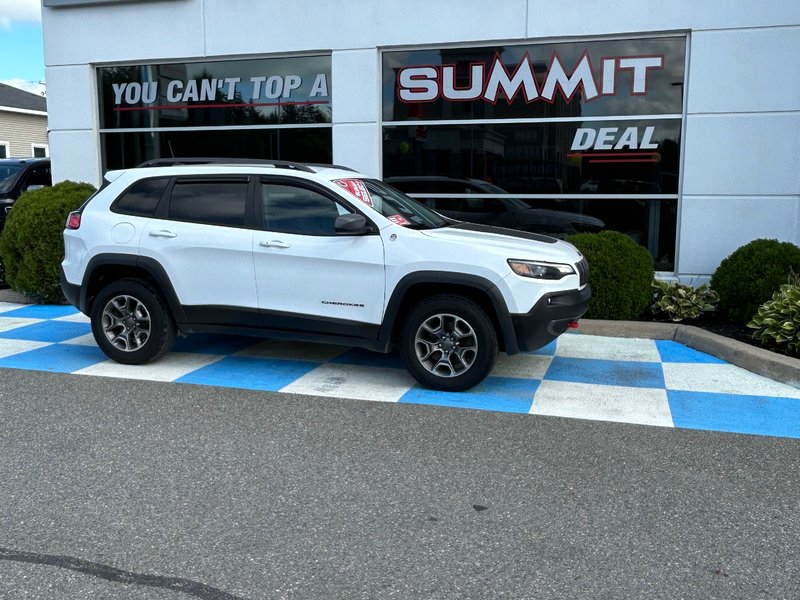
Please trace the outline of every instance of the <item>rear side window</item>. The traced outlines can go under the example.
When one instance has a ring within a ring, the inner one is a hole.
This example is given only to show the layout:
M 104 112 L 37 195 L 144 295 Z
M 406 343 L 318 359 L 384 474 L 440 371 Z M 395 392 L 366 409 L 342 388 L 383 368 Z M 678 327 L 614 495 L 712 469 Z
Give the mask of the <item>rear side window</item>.
M 114 203 L 111 208 L 112 211 L 117 213 L 147 217 L 152 216 L 161 197 L 169 182 L 169 178 L 156 178 L 141 180 L 135 183 L 124 192 Z
M 248 183 L 247 178 L 239 179 L 177 180 L 171 191 L 167 217 L 170 219 L 204 224 L 234 227 L 244 227 L 245 223 Z

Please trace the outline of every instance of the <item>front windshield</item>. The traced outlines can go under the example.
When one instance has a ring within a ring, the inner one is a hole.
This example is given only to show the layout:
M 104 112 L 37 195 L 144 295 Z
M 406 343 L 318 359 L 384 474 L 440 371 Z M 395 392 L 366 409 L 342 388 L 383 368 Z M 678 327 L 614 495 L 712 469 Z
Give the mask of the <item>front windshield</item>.
M 451 222 L 410 197 L 378 180 L 370 179 L 361 179 L 364 185 L 368 191 L 372 208 L 396 224 L 415 229 L 430 229 L 442 227 Z
M 0 164 L 0 191 L 6 191 L 12 187 L 16 176 L 20 170 L 20 166 L 16 164 Z

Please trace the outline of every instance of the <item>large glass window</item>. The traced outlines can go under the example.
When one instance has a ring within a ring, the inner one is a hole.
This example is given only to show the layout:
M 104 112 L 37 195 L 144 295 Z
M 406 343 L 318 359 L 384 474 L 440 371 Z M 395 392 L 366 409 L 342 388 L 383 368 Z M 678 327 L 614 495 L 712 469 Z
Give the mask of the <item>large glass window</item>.
M 102 133 L 101 138 L 104 151 L 104 170 L 124 168 L 135 166 L 149 159 L 165 157 L 220 157 L 270 159 L 331 164 L 332 160 L 332 140 L 330 127 L 320 128 L 295 128 L 232 130 L 170 131 L 112 133 Z
M 678 201 L 685 55 L 685 36 L 669 37 L 399 51 L 383 53 L 383 173 L 386 181 L 454 218 L 533 230 L 561 237 L 575 231 L 595 231 L 599 226 L 627 233 L 650 250 L 662 270 L 673 269 Z
M 153 158 L 207 156 L 212 157 L 256 158 L 332 162 L 330 54 L 262 59 L 100 67 L 97 71 L 99 91 L 100 127 L 104 169 L 127 168 Z

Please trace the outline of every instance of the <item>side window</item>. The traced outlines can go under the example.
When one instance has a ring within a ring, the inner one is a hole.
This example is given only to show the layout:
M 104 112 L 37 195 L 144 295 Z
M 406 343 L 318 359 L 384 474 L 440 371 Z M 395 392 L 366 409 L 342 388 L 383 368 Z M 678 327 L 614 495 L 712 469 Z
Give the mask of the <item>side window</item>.
M 335 220 L 340 215 L 352 212 L 328 197 L 309 189 L 284 184 L 262 183 L 262 201 L 263 229 L 270 231 L 307 235 L 335 235 Z
M 248 182 L 246 178 L 238 179 L 178 179 L 172 189 L 170 198 L 167 218 L 177 220 L 204 224 L 234 227 L 243 227 L 245 223 L 246 205 Z
M 51 170 L 49 165 L 40 165 L 32 168 L 26 177 L 26 180 L 24 185 L 25 189 L 32 187 L 30 186 L 44 187 L 51 186 L 52 184 Z
M 147 217 L 152 216 L 161 197 L 169 182 L 169 178 L 156 178 L 141 180 L 135 183 L 124 192 L 113 204 L 111 208 L 112 212 Z

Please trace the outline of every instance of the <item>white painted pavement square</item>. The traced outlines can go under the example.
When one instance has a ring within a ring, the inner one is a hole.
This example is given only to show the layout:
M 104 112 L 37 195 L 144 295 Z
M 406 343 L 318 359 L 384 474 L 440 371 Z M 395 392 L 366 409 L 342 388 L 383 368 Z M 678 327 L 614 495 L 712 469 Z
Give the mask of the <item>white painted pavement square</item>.
M 491 374 L 492 376 L 497 377 L 521 378 L 526 379 L 543 379 L 546 372 L 552 361 L 552 356 L 545 355 L 523 354 L 509 355 L 501 353 Z
M 326 363 L 279 390 L 285 392 L 321 396 L 326 396 L 388 402 L 396 402 L 417 383 L 406 371 L 398 369 L 342 364 Z
M 774 381 L 731 364 L 662 363 L 666 389 L 674 390 L 758 396 L 767 396 L 800 399 L 800 389 L 794 388 L 788 385 Z
M 564 334 L 557 339 L 557 349 L 556 354 L 561 357 L 606 360 L 650 362 L 660 362 L 661 358 L 654 340 L 634 338 L 623 338 L 577 334 Z
M 52 319 L 56 321 L 63 321 L 79 323 L 84 323 L 88 324 L 91 322 L 90 318 L 82 313 L 78 312 L 77 313 Z
M 669 427 L 673 427 L 672 419 L 666 390 L 653 388 L 637 388 L 545 380 L 541 382 L 535 394 L 530 414 L 597 420 Z
M 43 322 L 42 319 L 15 317 L 2 317 L 0 320 L 0 332 L 3 332 Z
M 9 339 L 4 339 L 0 338 L 0 358 L 3 358 L 51 345 L 51 342 L 45 342 Z
M 224 358 L 220 355 L 212 355 L 181 353 L 169 353 L 157 361 L 142 365 L 125 365 L 109 360 L 75 371 L 74 374 L 167 382 L 173 381 L 194 371 Z

